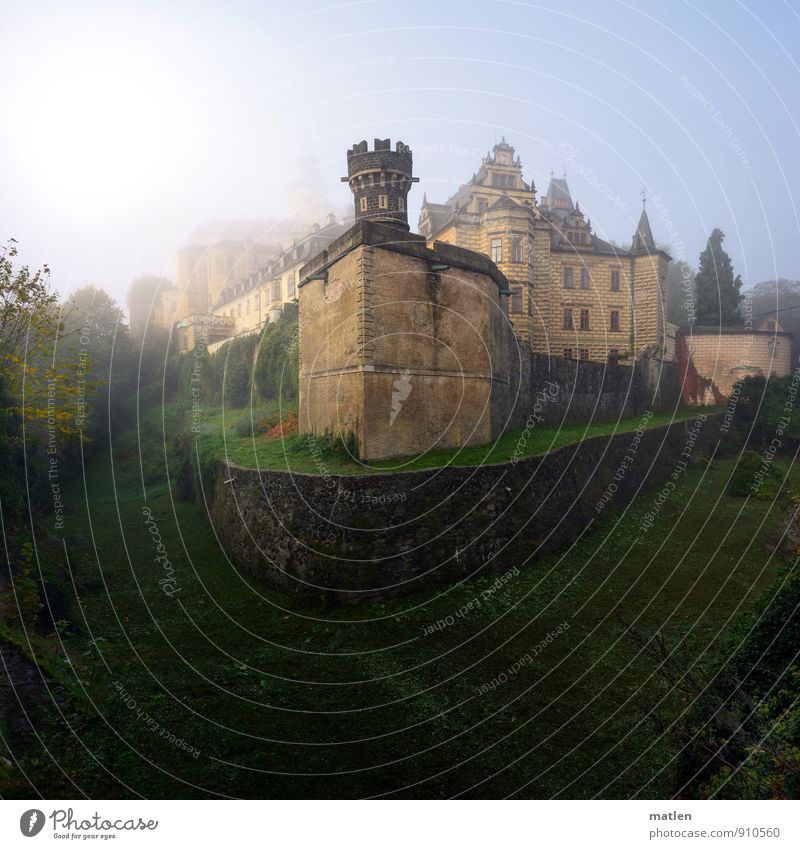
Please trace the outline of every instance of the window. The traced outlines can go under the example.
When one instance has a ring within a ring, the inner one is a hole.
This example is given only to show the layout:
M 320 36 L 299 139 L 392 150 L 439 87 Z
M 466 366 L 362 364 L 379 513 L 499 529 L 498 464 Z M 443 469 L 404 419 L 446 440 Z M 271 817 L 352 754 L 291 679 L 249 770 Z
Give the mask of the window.
M 528 309 L 527 311 L 529 316 L 533 316 L 533 302 L 532 293 L 530 289 L 528 291 L 527 305 L 528 303 Z
M 522 262 L 522 244 L 521 239 L 517 238 L 513 238 L 511 245 L 511 261 L 516 263 Z
M 522 313 L 522 291 L 521 287 L 511 287 L 511 312 L 514 314 L 518 314 Z
M 236 306 L 238 307 L 237 311 L 238 313 L 238 317 L 241 317 L 242 315 L 242 306 L 241 302 Z
M 564 267 L 564 273 L 563 282 L 564 288 L 569 289 L 573 288 L 573 269 L 570 267 Z
M 563 357 L 566 359 L 573 359 L 573 349 L 571 348 L 564 348 L 563 351 Z
M 483 198 L 478 198 L 478 212 L 481 213 L 487 210 L 488 206 L 488 201 Z
M 589 290 L 590 284 L 589 272 L 587 268 L 581 268 L 581 289 Z
M 260 307 L 260 293 L 256 293 L 254 297 L 254 307 L 257 311 Z
M 246 304 L 245 313 L 248 314 L 250 313 L 250 299 L 248 298 L 246 302 Z
M 384 194 L 379 195 L 379 209 L 388 209 L 388 196 Z
M 580 330 L 585 331 L 590 330 L 589 309 L 580 309 Z
M 611 271 L 611 291 L 620 291 L 620 272 L 619 268 Z
M 280 300 L 281 296 L 281 291 L 280 280 L 275 280 L 272 284 L 272 291 L 271 295 L 273 301 Z
M 588 348 L 579 348 L 579 359 L 585 361 L 589 361 L 589 352 Z
M 614 332 L 618 332 L 620 329 L 620 310 L 611 310 L 610 315 L 610 331 Z
M 368 201 L 367 197 L 361 197 L 360 202 L 360 211 L 362 212 L 366 212 L 368 207 Z
M 502 239 L 496 238 L 491 240 L 490 245 L 490 256 L 493 262 L 498 263 L 502 262 Z
M 287 299 L 294 299 L 295 295 L 295 283 L 293 278 L 288 280 L 287 285 Z
M 405 211 L 405 198 L 401 196 L 401 197 L 398 198 L 397 203 L 397 207 L 399 211 Z
M 574 328 L 573 313 L 572 309 L 564 309 L 563 330 L 573 330 Z
M 386 183 L 386 176 L 385 172 L 381 172 L 380 177 L 380 185 L 381 187 L 385 187 Z

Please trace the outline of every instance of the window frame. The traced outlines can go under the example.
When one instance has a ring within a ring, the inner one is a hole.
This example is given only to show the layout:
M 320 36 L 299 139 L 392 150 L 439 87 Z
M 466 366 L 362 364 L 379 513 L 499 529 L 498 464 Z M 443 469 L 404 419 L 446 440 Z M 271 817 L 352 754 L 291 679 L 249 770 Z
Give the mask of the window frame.
M 521 286 L 511 286 L 510 307 L 510 313 L 514 315 L 523 315 L 523 294 Z M 514 307 L 518 304 L 518 309 Z

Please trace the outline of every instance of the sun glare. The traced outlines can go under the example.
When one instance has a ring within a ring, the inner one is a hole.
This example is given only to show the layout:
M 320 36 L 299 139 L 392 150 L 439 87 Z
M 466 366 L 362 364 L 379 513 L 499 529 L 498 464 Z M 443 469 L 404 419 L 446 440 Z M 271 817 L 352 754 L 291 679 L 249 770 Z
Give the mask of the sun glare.
M 26 100 L 31 106 L 23 127 L 26 137 L 21 154 L 52 200 L 85 210 L 115 208 L 133 202 L 168 177 L 176 157 L 178 136 L 175 103 L 163 71 L 132 62 L 106 51 L 98 51 L 92 55 L 69 55 L 49 64 L 46 73 L 32 81 L 32 90 Z

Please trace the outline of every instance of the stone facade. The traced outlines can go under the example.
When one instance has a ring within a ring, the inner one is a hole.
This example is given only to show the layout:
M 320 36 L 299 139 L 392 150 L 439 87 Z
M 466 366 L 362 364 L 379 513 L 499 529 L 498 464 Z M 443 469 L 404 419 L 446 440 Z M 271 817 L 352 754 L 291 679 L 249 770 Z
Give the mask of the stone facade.
M 176 258 L 176 288 L 178 294 L 173 321 L 179 321 L 191 315 L 208 314 L 224 286 L 231 280 L 242 278 L 257 270 L 281 249 L 277 243 L 259 241 L 256 235 L 231 233 L 227 238 L 216 239 L 207 243 L 191 244 L 178 251 Z
M 187 316 L 175 325 L 175 329 L 178 339 L 179 351 L 186 351 L 195 350 L 197 346 L 210 347 L 230 338 L 233 332 L 233 323 L 231 319 L 217 317 L 204 313 Z
M 656 248 L 644 209 L 630 249 L 621 249 L 597 237 L 571 196 L 565 179 L 552 179 L 546 196 L 538 203 L 534 186 L 523 179 L 521 161 L 504 138 L 482 161 L 479 171 L 443 205 L 423 201 L 418 231 L 429 239 L 447 242 L 481 252 L 491 257 L 508 279 L 511 290 L 509 315 L 517 335 L 536 351 L 554 356 L 597 361 L 632 361 L 643 356 L 664 358 L 666 351 L 666 278 L 669 256 Z
M 481 255 L 447 245 L 427 246 L 424 238 L 365 217 L 302 270 L 300 306 L 300 429 L 319 437 L 328 434 L 354 437 L 360 458 L 367 460 L 488 442 L 502 433 L 506 420 L 513 337 L 506 316 L 507 281 L 494 265 Z
M 776 319 L 767 319 L 757 323 L 752 327 L 741 326 L 713 327 L 697 326 L 681 329 L 678 342 L 679 369 L 684 376 L 683 387 L 683 399 L 686 404 L 709 405 L 723 403 L 730 397 L 736 383 L 747 376 L 778 377 L 788 376 L 792 372 L 791 350 L 792 334 L 785 331 Z
M 326 248 L 345 231 L 345 227 L 339 223 L 333 214 L 329 214 L 325 226 L 313 225 L 309 233 L 300 239 L 294 240 L 291 246 L 248 275 L 231 280 L 221 289 L 211 311 L 215 317 L 232 319 L 232 335 L 238 336 L 258 332 L 269 322 L 281 316 L 285 304 L 298 302 L 299 295 L 300 269 L 313 257 Z M 228 340 L 224 340 L 209 348 L 212 353 Z

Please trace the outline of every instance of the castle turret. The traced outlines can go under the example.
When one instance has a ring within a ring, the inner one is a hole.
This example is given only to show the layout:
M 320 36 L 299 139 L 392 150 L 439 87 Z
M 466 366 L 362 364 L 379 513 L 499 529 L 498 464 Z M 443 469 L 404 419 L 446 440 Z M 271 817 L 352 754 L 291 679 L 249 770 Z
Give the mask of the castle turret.
M 399 140 L 393 152 L 390 139 L 374 139 L 374 150 L 370 152 L 366 140 L 356 144 L 347 152 L 348 176 L 340 178 L 349 184 L 354 196 L 355 220 L 367 218 L 371 220 L 382 221 L 404 229 L 409 230 L 407 214 L 407 196 L 412 183 L 419 181 L 413 177 L 411 149 Z

